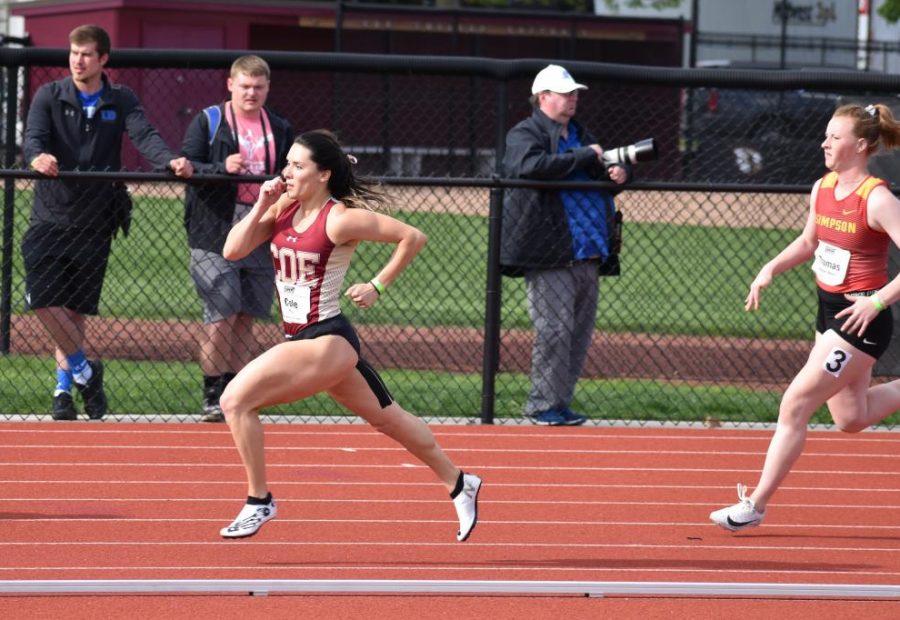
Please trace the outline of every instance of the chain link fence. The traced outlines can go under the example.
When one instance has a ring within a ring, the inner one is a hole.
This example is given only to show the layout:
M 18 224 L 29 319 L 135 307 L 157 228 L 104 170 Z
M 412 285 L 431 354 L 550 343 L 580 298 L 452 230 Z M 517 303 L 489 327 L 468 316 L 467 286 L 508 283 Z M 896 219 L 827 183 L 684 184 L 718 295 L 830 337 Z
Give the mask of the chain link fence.
M 654 137 L 660 158 L 635 166 L 635 179 L 615 200 L 625 219 L 620 276 L 601 278 L 596 330 L 573 407 L 597 421 L 660 422 L 773 422 L 782 390 L 806 359 L 812 337 L 816 303 L 812 275 L 803 268 L 780 277 L 766 293 L 759 313 L 742 310 L 747 287 L 761 265 L 794 238 L 806 220 L 808 188 L 824 171 L 819 146 L 830 112 L 848 96 L 885 100 L 900 90 L 896 77 L 853 74 L 661 69 L 573 62 L 566 67 L 590 89 L 579 98 L 579 118 L 608 148 Z M 530 113 L 531 78 L 547 62 L 259 52 L 274 68 L 269 104 L 299 131 L 332 128 L 359 161 L 359 173 L 381 180 L 394 197 L 394 215 L 422 229 L 430 239 L 425 250 L 373 309 L 343 308 L 362 336 L 365 357 L 380 370 L 395 396 L 407 409 L 435 420 L 519 421 L 528 390 L 533 329 L 527 312 L 523 279 L 499 277 L 497 267 L 500 209 L 505 188 L 530 184 L 503 180 L 498 168 L 507 129 Z M 199 414 L 204 390 L 197 360 L 202 308 L 189 272 L 190 252 L 184 230 L 184 183 L 154 171 L 126 144 L 123 172 L 68 172 L 56 183 L 124 183 L 134 206 L 130 234 L 115 237 L 104 279 L 99 314 L 87 320 L 87 354 L 104 360 L 110 412 L 133 420 L 158 413 L 189 421 Z M 0 327 L 0 414 L 10 417 L 48 415 L 53 387 L 53 343 L 24 300 L 23 240 L 38 176 L 19 165 L 22 128 L 30 97 L 41 84 L 65 75 L 66 50 L 0 50 L 7 86 L 4 128 L 6 155 Z M 176 152 L 188 123 L 203 107 L 226 99 L 225 80 L 234 52 L 114 50 L 109 75 L 137 91 L 149 118 Z M 325 396 L 265 411 L 274 419 L 334 419 L 347 413 Z M 346 282 L 367 281 L 386 262 L 390 247 L 365 243 L 357 252 Z M 258 352 L 282 340 L 274 302 L 271 319 L 254 326 L 254 345 Z M 900 376 L 900 360 L 891 350 L 877 368 L 883 377 Z M 190 182 L 234 182 L 230 178 L 205 177 Z M 886 176 L 893 170 L 889 157 L 883 161 Z

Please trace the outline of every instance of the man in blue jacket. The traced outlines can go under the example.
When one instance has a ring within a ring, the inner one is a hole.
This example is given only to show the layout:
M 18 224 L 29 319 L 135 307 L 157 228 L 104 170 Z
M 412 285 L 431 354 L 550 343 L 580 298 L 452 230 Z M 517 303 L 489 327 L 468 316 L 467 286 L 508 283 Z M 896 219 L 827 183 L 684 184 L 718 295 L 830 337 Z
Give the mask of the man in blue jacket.
M 583 424 L 588 418 L 571 410 L 575 385 L 581 373 L 593 332 L 598 301 L 598 279 L 601 267 L 611 256 L 609 240 L 614 207 L 612 194 L 605 191 L 555 191 L 521 188 L 506 189 L 503 207 L 501 257 L 501 270 L 504 275 L 525 278 L 529 314 L 536 331 L 531 364 L 531 388 L 523 413 L 535 424 L 555 426 Z M 628 170 L 618 165 L 607 167 L 602 158 L 603 151 L 592 134 L 575 120 L 579 92 L 588 88 L 578 82 L 561 66 L 549 65 L 537 74 L 532 87 L 533 114 L 508 131 L 503 165 L 507 177 L 542 181 L 565 180 L 611 180 L 620 184 L 627 180 Z
M 247 214 L 258 197 L 259 184 L 211 183 L 187 187 L 185 221 L 191 254 L 191 273 L 203 306 L 204 332 L 200 347 L 199 358 L 203 379 L 203 400 L 201 420 L 209 422 L 225 421 L 218 401 L 226 385 L 242 367 L 257 355 L 257 343 L 252 331 L 254 318 L 265 319 L 270 316 L 274 290 L 274 270 L 268 244 L 262 244 L 250 255 L 236 262 L 227 261 L 222 255 L 225 240 L 232 226 Z M 197 171 L 210 174 L 255 175 L 275 175 L 282 169 L 293 140 L 291 124 L 265 106 L 270 86 L 270 68 L 264 59 L 249 54 L 233 61 L 227 84 L 231 99 L 205 109 L 192 120 L 183 139 L 182 153 L 189 158 Z
M 101 419 L 108 409 L 103 383 L 103 366 L 99 360 L 87 360 L 84 350 L 86 315 L 96 315 L 112 240 L 119 227 L 127 236 L 131 203 L 124 185 L 103 181 L 41 179 L 36 182 L 29 227 L 23 239 L 22 248 L 26 277 L 26 301 L 54 340 L 58 382 L 54 391 L 52 418 L 59 420 L 75 420 L 77 413 L 72 396 L 73 384 L 81 394 L 85 412 L 90 419 Z M 83 25 L 70 32 L 69 77 L 43 85 L 37 91 L 27 116 L 23 149 L 29 167 L 47 177 L 57 177 L 59 170 L 118 170 L 121 166 L 121 144 L 125 131 L 142 155 L 159 168 L 168 168 L 181 177 L 191 177 L 192 167 L 184 157 L 176 158 L 157 131 L 150 124 L 133 90 L 110 82 L 103 70 L 110 56 L 110 38 L 98 25 Z

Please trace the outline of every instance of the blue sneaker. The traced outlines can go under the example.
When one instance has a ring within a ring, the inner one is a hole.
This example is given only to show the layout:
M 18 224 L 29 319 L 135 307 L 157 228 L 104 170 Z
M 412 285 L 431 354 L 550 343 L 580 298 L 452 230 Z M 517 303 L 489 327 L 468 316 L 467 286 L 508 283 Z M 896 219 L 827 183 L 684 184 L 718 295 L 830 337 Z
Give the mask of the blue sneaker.
M 528 415 L 527 417 L 536 425 L 555 426 L 559 426 L 566 425 L 567 423 L 559 411 L 551 409 L 540 413 Z
M 587 421 L 588 417 L 577 413 L 566 407 L 560 414 L 564 421 L 563 423 L 568 426 L 575 426 L 583 424 Z

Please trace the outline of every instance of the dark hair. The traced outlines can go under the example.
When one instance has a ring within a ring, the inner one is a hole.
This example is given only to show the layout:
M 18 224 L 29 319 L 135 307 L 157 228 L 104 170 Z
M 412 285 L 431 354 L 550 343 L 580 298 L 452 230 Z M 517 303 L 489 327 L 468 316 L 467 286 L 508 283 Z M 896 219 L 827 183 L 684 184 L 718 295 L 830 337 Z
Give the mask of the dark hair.
M 389 196 L 379 187 L 363 182 L 354 175 L 352 166 L 355 158 L 345 152 L 335 135 L 327 130 L 322 129 L 302 133 L 293 142 L 310 150 L 310 158 L 320 170 L 327 170 L 331 172 L 328 182 L 328 188 L 332 196 L 352 208 L 361 207 L 371 209 L 388 206 Z
M 855 104 L 847 104 L 840 107 L 834 112 L 833 117 L 844 116 L 852 118 L 854 122 L 854 135 L 866 141 L 866 150 L 869 155 L 878 150 L 879 146 L 889 149 L 897 148 L 900 144 L 900 125 L 895 119 L 889 107 L 881 103 L 865 106 Z
M 69 33 L 69 40 L 70 44 L 83 45 L 87 43 L 96 43 L 96 49 L 99 56 L 108 55 L 111 50 L 110 38 L 108 34 L 102 27 L 91 24 L 78 26 Z

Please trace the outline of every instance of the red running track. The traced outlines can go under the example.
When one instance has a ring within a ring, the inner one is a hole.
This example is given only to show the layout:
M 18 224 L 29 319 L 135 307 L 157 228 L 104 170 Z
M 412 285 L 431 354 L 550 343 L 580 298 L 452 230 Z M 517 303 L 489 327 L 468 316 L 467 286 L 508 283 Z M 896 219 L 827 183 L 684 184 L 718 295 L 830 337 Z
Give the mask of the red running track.
M 483 477 L 479 524 L 467 544 L 455 542 L 456 518 L 446 494 L 429 470 L 388 439 L 364 425 L 267 425 L 267 455 L 271 488 L 279 504 L 279 516 L 251 539 L 224 542 L 217 533 L 240 509 L 246 492 L 243 470 L 225 425 L 164 424 L 4 423 L 0 425 L 0 477 L 4 489 L 0 503 L 0 580 L 110 580 L 265 579 L 473 580 L 890 585 L 900 584 L 900 436 L 893 433 L 811 433 L 805 453 L 771 504 L 764 526 L 735 535 L 709 524 L 709 511 L 736 502 L 735 482 L 755 483 L 772 432 L 716 429 L 483 427 L 433 426 L 436 437 L 458 465 Z

